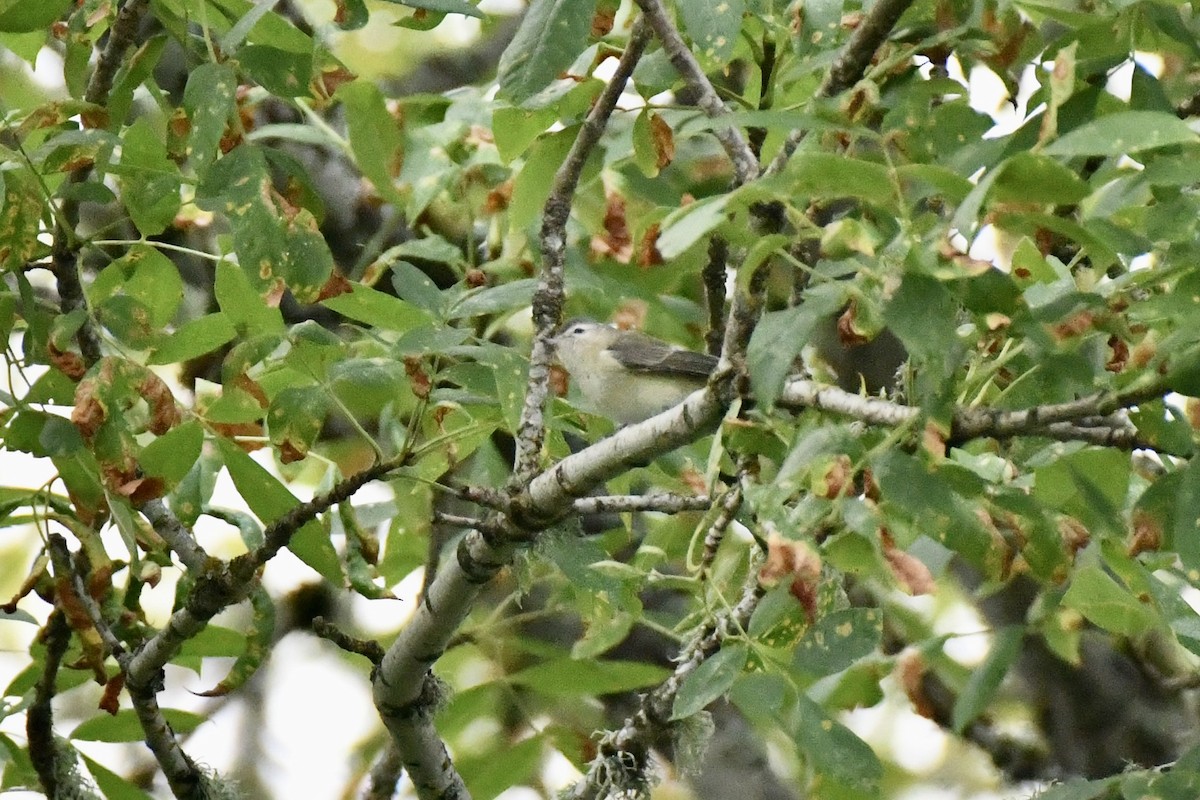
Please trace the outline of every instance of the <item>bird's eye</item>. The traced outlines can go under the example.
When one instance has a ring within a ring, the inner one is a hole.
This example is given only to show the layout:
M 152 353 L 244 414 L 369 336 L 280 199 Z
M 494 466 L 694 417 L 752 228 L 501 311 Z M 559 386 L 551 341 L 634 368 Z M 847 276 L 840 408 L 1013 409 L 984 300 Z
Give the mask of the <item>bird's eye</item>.
M 575 334 L 580 334 L 586 331 L 586 326 L 581 324 L 577 324 L 570 329 L 570 333 Z

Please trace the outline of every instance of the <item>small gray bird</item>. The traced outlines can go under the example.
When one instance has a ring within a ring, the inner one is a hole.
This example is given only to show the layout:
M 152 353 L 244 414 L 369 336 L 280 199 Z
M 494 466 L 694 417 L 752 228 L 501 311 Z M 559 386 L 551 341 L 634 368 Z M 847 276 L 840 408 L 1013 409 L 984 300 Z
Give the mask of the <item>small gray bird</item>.
M 583 398 L 585 409 L 624 424 L 639 422 L 676 405 L 693 392 L 703 387 L 719 361 L 713 356 L 680 348 L 639 332 L 627 331 L 586 319 L 574 319 L 566 323 L 550 341 L 558 361 L 568 372 Z

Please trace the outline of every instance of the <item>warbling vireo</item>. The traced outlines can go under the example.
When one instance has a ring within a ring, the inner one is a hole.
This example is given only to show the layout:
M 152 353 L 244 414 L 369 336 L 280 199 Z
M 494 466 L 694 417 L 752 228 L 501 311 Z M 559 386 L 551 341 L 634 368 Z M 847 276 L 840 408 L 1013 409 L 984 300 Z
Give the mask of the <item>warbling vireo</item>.
M 693 392 L 703 387 L 719 360 L 713 356 L 680 348 L 639 332 L 627 331 L 586 319 L 574 319 L 566 323 L 550 341 L 558 361 L 568 372 L 583 398 L 585 409 L 624 424 L 639 422 L 676 405 Z

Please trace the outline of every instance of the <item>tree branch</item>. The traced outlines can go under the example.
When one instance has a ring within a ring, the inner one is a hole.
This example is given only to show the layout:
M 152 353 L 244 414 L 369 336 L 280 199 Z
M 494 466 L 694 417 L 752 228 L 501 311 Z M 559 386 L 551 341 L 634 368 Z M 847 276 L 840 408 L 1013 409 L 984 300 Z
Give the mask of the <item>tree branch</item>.
M 735 518 L 743 503 L 744 495 L 741 481 L 743 469 L 739 469 L 739 481 L 734 486 L 730 487 L 720 499 L 719 504 L 719 513 L 709 526 L 703 541 L 703 551 L 700 564 L 700 576 L 706 576 L 714 561 L 718 550 L 730 525 Z
M 87 312 L 87 304 L 79 274 L 78 245 L 74 234 L 79 221 L 78 202 L 71 189 L 86 180 L 91 171 L 90 164 L 77 167 L 70 172 L 62 199 L 51 250 L 51 268 L 56 280 L 61 312 L 67 314 L 77 311 Z M 142 16 L 149 4 L 149 0 L 128 0 L 118 12 L 109 33 L 107 42 L 97 61 L 97 65 L 89 80 L 84 99 L 89 103 L 102 107 L 106 104 L 114 76 L 126 52 L 135 40 Z M 76 333 L 76 340 L 85 363 L 90 366 L 98 361 L 102 354 L 99 335 L 88 313 Z
M 822 98 L 832 97 L 853 86 L 862 78 L 874 54 L 887 38 L 903 13 L 912 5 L 913 0 L 878 0 L 850 38 L 830 69 L 815 96 Z M 766 170 L 767 174 L 777 174 L 783 169 L 799 144 L 808 132 L 803 129 L 796 129 L 791 132 Z
M 636 0 L 664 48 L 672 64 L 688 86 L 697 94 L 697 106 L 710 118 L 728 117 L 729 111 L 670 19 L 661 0 Z M 733 165 L 736 185 L 742 185 L 756 178 L 759 172 L 759 163 L 747 141 L 734 125 L 714 128 L 714 134 L 725 150 Z
M 697 633 L 681 654 L 673 674 L 650 694 L 643 696 L 636 713 L 625 721 L 621 728 L 604 736 L 599 746 L 600 754 L 591 764 L 587 773 L 565 796 L 571 800 L 589 800 L 593 798 L 619 796 L 622 789 L 636 792 L 648 786 L 649 754 L 654 742 L 661 740 L 674 724 L 670 720 L 675 699 L 686 678 L 719 650 L 726 638 L 744 630 L 764 593 L 758 581 L 758 572 L 752 563 L 742 596 L 736 606 L 717 615 Z
M 1135 429 L 1121 418 L 1108 418 L 1115 411 L 1158 398 L 1168 390 L 1161 382 L 1155 381 L 1148 385 L 1118 392 L 1100 392 L 1078 400 L 1017 410 L 986 408 L 959 409 L 954 413 L 947 443 L 957 444 L 983 437 L 1003 439 L 1018 436 L 1042 436 L 1063 440 L 1078 440 L 1128 449 L 1150 446 L 1139 438 Z M 792 379 L 786 383 L 779 400 L 779 406 L 790 408 L 812 408 L 853 418 L 866 423 L 895 427 L 914 422 L 921 413 L 921 409 L 879 398 L 862 396 L 806 379 Z M 1080 423 L 1104 417 L 1100 425 Z
M 727 275 L 729 247 L 724 238 L 715 235 L 709 240 L 708 259 L 702 274 L 708 318 L 708 329 L 705 339 L 707 352 L 713 355 L 718 355 L 724 338 L 724 328 Z
M 128 670 L 130 659 L 124 645 L 118 640 L 86 586 L 81 571 L 72 568 L 66 542 L 60 535 L 52 534 L 48 540 L 57 578 L 69 581 L 74 590 L 75 601 L 81 606 L 109 652 L 120 666 L 125 677 L 125 685 L 144 734 L 144 740 L 165 775 L 174 795 L 181 800 L 206 800 L 207 795 L 200 790 L 205 779 L 195 763 L 183 750 L 157 702 L 157 693 L 163 689 L 160 669 L 150 681 L 137 681 L 132 679 Z
M 33 701 L 26 714 L 26 730 L 30 759 L 46 796 L 53 800 L 58 797 L 58 772 L 57 763 L 60 756 L 53 730 L 53 715 L 52 702 L 56 692 L 57 674 L 70 642 L 71 630 L 63 611 L 56 607 L 51 613 L 39 636 L 46 646 L 44 664 L 36 685 Z
M 181 608 L 172 614 L 166 625 L 142 645 L 130 659 L 126 672 L 131 683 L 144 683 L 154 680 L 164 666 L 178 653 L 184 642 L 198 634 L 212 617 L 224 609 L 246 599 L 257 584 L 257 570 L 287 544 L 293 534 L 330 507 L 350 498 L 363 485 L 401 466 L 402 458 L 378 463 L 340 482 L 327 492 L 297 506 L 267 526 L 264 532 L 264 543 L 260 548 L 237 557 L 228 563 L 206 557 L 196 571 L 196 582 Z
M 153 528 L 179 557 L 184 566 L 191 572 L 200 572 L 209 557 L 208 553 L 197 543 L 193 535 L 159 498 L 145 503 L 140 509 Z
M 403 762 L 399 751 L 394 741 L 389 741 L 383 753 L 370 771 L 368 787 L 364 795 L 364 800 L 390 800 L 396 793 L 396 787 L 403 774 Z
M 711 505 L 711 498 L 705 495 L 697 495 L 693 496 L 668 493 L 652 493 L 643 495 L 595 495 L 575 500 L 572 508 L 576 514 L 586 515 L 651 511 L 670 514 L 691 511 L 704 511 Z
M 566 228 L 571 209 L 571 201 L 586 161 L 601 137 L 629 78 L 649 41 L 650 32 L 644 18 L 639 18 L 630 34 L 629 41 L 614 74 L 587 115 L 563 163 L 556 172 L 551 191 L 544 208 L 540 242 L 543 263 L 538 286 L 532 302 L 532 313 L 536 331 L 531 352 L 528 386 L 516 437 L 517 449 L 512 486 L 518 486 L 538 471 L 544 436 L 544 409 L 549 387 L 549 366 L 551 358 L 548 340 L 561 321 L 565 296 L 564 283 L 565 253 L 567 238 Z

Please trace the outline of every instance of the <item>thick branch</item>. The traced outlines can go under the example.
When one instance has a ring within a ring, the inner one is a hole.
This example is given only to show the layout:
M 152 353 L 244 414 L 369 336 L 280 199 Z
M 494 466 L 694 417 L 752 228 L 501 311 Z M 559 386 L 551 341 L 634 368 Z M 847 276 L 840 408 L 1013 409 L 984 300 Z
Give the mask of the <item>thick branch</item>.
M 46 644 L 46 649 L 42 672 L 38 679 L 33 701 L 26 715 L 26 730 L 30 758 L 46 796 L 53 799 L 58 797 L 58 786 L 56 761 L 60 757 L 54 736 L 52 701 L 56 693 L 57 674 L 70 641 L 71 630 L 64 613 L 57 607 L 50 615 L 39 637 Z
M 72 187 L 85 181 L 92 170 L 90 165 L 76 167 L 70 173 L 57 220 L 51 254 L 53 273 L 56 279 L 60 308 L 64 314 L 88 310 L 79 273 L 78 246 L 75 240 L 75 229 L 79 220 L 78 202 L 71 192 Z M 85 92 L 85 100 L 97 106 L 105 106 L 113 79 L 124 55 L 135 40 L 142 16 L 149 4 L 149 0 L 128 0 L 117 14 L 104 49 L 100 55 Z M 83 359 L 90 366 L 100 359 L 101 351 L 99 335 L 89 314 L 79 328 L 75 337 Z
M 89 80 L 84 99 L 89 103 L 105 106 L 116 73 L 127 50 L 135 43 L 142 16 L 149 6 L 149 0 L 127 0 L 118 12 L 109 33 L 107 42 L 97 61 L 97 66 Z
M 528 386 L 518 430 L 513 486 L 518 486 L 537 471 L 544 437 L 544 407 L 548 392 L 549 368 L 551 356 L 547 341 L 561 321 L 564 298 L 564 273 L 567 238 L 566 229 L 573 197 L 585 163 L 601 137 L 629 78 L 649 41 L 651 31 L 641 17 L 635 24 L 616 71 L 587 115 L 563 163 L 556 172 L 552 189 L 544 207 L 541 243 L 543 263 L 539 285 L 532 302 L 533 319 L 536 330 L 531 354 Z
M 144 741 L 161 767 L 174 796 L 180 800 L 207 800 L 210 796 L 204 789 L 206 778 L 197 765 L 181 747 L 175 733 L 166 719 L 157 700 L 157 692 L 163 689 L 160 678 L 153 683 L 142 685 L 126 684 L 136 714 L 145 736 Z

